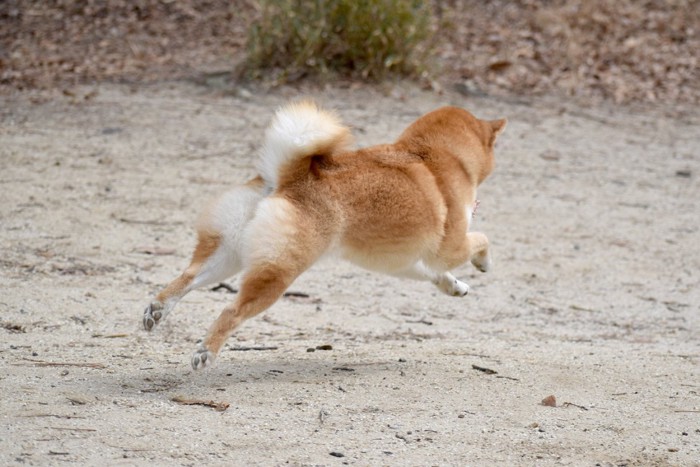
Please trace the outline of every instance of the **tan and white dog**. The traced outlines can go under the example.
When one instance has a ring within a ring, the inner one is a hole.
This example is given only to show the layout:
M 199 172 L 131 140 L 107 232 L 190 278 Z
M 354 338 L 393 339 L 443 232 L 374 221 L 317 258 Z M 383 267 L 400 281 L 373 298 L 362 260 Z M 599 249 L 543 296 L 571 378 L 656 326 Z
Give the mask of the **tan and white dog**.
M 445 107 L 427 114 L 408 127 L 395 143 L 355 150 L 349 149 L 352 139 L 349 129 L 340 123 L 334 114 L 319 109 L 314 103 L 305 101 L 290 104 L 278 110 L 266 132 L 258 166 L 259 176 L 223 195 L 205 211 L 198 224 L 198 242 L 189 267 L 158 294 L 144 311 L 143 326 L 150 331 L 171 312 L 178 301 L 191 290 L 224 280 L 243 270 L 239 292 L 234 303 L 224 309 L 192 356 L 192 368 L 198 369 L 211 365 L 227 339 L 241 323 L 271 306 L 300 274 L 324 254 L 332 252 L 364 268 L 397 276 L 431 281 L 447 295 L 463 296 L 470 290 L 467 284 L 456 279 L 449 271 L 469 260 L 481 271 L 489 270 L 490 260 L 487 236 L 469 230 L 477 187 L 493 170 L 493 148 L 497 136 L 505 128 L 506 120 L 483 121 L 461 108 Z

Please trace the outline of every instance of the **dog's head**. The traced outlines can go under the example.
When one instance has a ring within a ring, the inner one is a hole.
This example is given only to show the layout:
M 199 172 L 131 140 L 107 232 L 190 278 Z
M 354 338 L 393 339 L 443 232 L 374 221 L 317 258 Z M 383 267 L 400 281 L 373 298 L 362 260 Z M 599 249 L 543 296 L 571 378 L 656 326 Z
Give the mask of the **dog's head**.
M 455 107 L 444 107 L 427 114 L 419 119 L 406 129 L 398 141 L 420 152 L 423 157 L 430 158 L 447 156 L 457 157 L 465 170 L 476 184 L 480 184 L 492 171 L 494 167 L 494 147 L 498 135 L 504 131 L 507 123 L 507 119 L 489 120 L 482 120 L 477 118 L 469 112 L 463 109 Z

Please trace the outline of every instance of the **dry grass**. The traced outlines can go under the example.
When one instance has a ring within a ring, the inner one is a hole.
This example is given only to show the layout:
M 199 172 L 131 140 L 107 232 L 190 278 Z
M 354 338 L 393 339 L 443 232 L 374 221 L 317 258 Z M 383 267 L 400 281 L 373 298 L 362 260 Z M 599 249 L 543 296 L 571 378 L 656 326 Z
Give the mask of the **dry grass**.
M 318 76 L 322 77 L 342 75 L 364 79 L 381 79 L 390 74 L 415 75 L 423 71 L 431 30 L 431 15 L 428 7 L 422 0 L 312 0 L 283 0 L 279 1 L 263 0 L 260 17 L 254 22 L 249 30 L 247 56 L 243 66 L 245 75 L 255 78 L 272 76 L 274 81 L 292 81 L 307 76 Z

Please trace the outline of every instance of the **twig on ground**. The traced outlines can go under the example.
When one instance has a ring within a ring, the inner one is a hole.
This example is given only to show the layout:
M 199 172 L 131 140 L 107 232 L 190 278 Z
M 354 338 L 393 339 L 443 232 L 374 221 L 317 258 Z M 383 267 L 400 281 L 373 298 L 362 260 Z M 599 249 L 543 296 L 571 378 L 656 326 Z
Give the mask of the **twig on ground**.
M 21 417 L 28 418 L 41 418 L 48 417 L 52 418 L 71 419 L 84 419 L 85 417 L 80 416 L 68 415 L 64 415 L 45 413 L 33 413 L 35 414 L 31 414 L 21 415 Z
M 88 428 L 67 427 L 47 427 L 47 428 L 56 430 L 69 431 L 94 432 L 98 431 L 96 429 Z
M 211 288 L 210 290 L 213 291 L 219 291 L 220 289 L 224 289 L 232 293 L 238 293 L 238 289 L 237 289 L 233 287 L 228 284 L 222 282 L 217 285 Z
M 472 368 L 478 371 L 484 372 L 484 373 L 492 375 L 493 374 L 497 374 L 498 372 L 494 370 L 476 365 L 472 364 Z
M 252 346 L 248 347 L 244 346 L 240 346 L 242 347 L 234 347 L 230 348 L 230 350 L 235 351 L 265 351 L 278 350 L 278 346 Z
M 224 289 L 231 293 L 237 294 L 240 291 L 238 289 L 228 284 L 221 282 L 209 290 L 214 291 L 218 291 Z M 306 293 L 297 291 L 288 291 L 283 294 L 283 297 L 306 298 L 310 298 L 310 295 Z
M 24 358 L 22 359 L 33 364 L 33 366 L 44 367 L 81 367 L 99 369 L 103 369 L 108 367 L 104 364 L 98 363 L 86 363 L 64 362 L 50 362 L 46 361 Z M 21 363 L 13 363 L 13 365 L 18 366 L 24 365 Z
M 429 325 L 433 325 L 433 322 L 425 319 L 426 318 L 422 318 L 418 320 L 407 320 L 406 323 L 413 323 Z
M 286 292 L 282 295 L 285 297 L 289 297 L 306 298 L 310 298 L 310 295 L 306 293 L 302 292 L 292 291 L 288 291 L 290 292 Z
M 496 376 L 496 378 L 502 379 L 506 379 L 516 381 L 521 381 L 518 378 L 506 376 L 500 375 Z
M 116 219 L 121 222 L 129 224 L 155 225 L 165 226 L 166 225 L 175 225 L 178 223 L 169 222 L 165 221 L 151 220 L 147 220 L 133 219 L 122 217 L 117 217 Z
M 0 324 L 0 328 L 1 327 L 6 330 L 13 333 L 26 333 L 26 328 L 22 325 L 14 323 L 7 322 Z
M 586 411 L 590 410 L 587 407 L 572 403 L 568 402 L 565 402 L 561 404 L 561 407 L 567 407 L 571 406 L 579 408 Z
M 202 400 L 194 399 L 188 399 L 181 396 L 176 396 L 172 398 L 171 397 L 171 401 L 184 405 L 199 405 L 213 408 L 217 411 L 222 412 L 228 409 L 230 404 L 226 402 L 219 402 Z
M 137 253 L 149 255 L 164 256 L 168 255 L 172 255 L 176 253 L 176 249 L 172 248 L 167 248 L 155 246 L 143 246 L 132 250 Z

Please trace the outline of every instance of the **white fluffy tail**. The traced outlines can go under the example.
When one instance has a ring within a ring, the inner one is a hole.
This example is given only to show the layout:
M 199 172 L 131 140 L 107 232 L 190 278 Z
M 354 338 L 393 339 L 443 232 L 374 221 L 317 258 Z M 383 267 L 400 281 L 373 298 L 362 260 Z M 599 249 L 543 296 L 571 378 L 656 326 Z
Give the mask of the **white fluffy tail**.
M 266 132 L 257 168 L 267 187 L 274 190 L 283 184 L 308 174 L 314 157 L 326 158 L 348 148 L 352 140 L 350 130 L 343 125 L 335 115 L 319 108 L 312 101 L 302 101 L 285 105 L 278 110 Z

